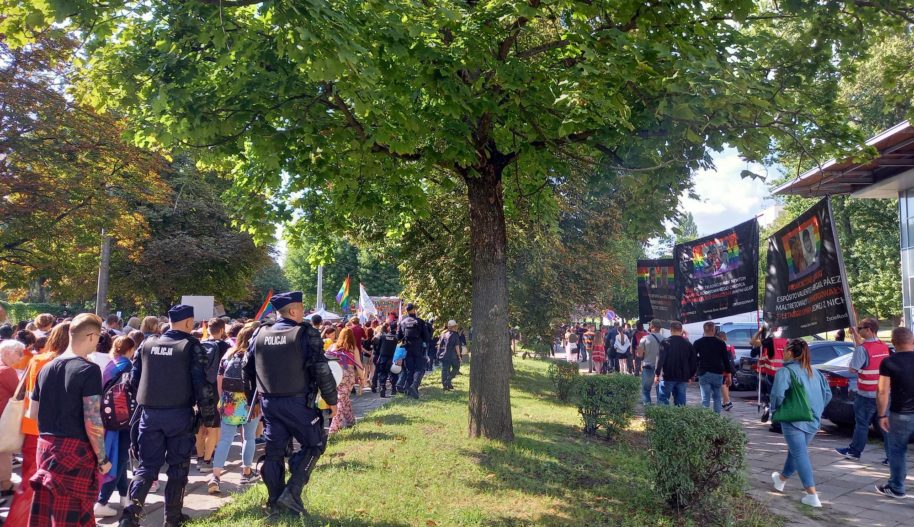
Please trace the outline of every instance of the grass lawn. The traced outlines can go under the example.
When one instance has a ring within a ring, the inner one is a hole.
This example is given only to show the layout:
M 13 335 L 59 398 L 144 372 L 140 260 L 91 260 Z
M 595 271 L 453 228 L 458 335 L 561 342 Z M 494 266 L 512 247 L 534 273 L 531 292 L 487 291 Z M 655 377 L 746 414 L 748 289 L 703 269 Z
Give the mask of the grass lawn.
M 333 437 L 306 490 L 306 505 L 312 513 L 305 525 L 361 527 L 540 526 L 682 526 L 653 494 L 647 472 L 647 454 L 637 425 L 617 444 L 583 437 L 576 409 L 555 399 L 546 373 L 547 361 L 516 359 L 512 388 L 512 404 L 516 441 L 512 444 L 467 439 L 467 407 L 468 371 L 455 380 L 456 391 L 447 393 L 440 390 L 438 373 L 427 377 L 420 402 L 398 397 L 352 428 Z M 193 526 L 236 526 L 264 524 L 260 507 L 267 497 L 262 483 L 241 495 L 211 518 L 194 521 Z M 774 525 L 771 518 L 750 506 L 748 516 L 740 525 Z M 283 526 L 302 525 L 300 520 L 281 518 L 270 523 Z

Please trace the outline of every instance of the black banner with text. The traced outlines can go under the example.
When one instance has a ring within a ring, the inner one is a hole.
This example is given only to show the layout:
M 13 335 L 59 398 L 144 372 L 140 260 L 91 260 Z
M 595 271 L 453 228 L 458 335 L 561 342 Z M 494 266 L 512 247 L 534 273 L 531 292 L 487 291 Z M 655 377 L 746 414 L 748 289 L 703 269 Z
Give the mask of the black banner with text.
M 639 319 L 645 325 L 655 318 L 662 321 L 664 327 L 668 327 L 668 321 L 678 319 L 675 283 L 674 260 L 670 259 L 637 260 Z
M 758 284 L 759 228 L 757 220 L 753 219 L 727 230 L 689 242 L 676 245 L 674 249 L 677 295 L 679 302 L 679 319 L 685 323 L 699 322 L 758 310 Z
M 764 307 L 764 318 L 772 328 L 781 328 L 784 338 L 803 337 L 826 331 L 849 327 L 850 322 L 848 301 L 849 296 L 841 254 L 832 220 L 830 203 L 827 197 L 821 201 L 768 239 L 767 272 Z

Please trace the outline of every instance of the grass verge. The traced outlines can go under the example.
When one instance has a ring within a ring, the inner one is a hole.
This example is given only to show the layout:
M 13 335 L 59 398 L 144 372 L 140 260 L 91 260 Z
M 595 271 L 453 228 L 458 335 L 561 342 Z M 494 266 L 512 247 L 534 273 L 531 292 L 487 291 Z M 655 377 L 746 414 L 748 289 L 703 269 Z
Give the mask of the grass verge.
M 638 421 L 616 444 L 584 437 L 576 408 L 556 400 L 546 373 L 548 362 L 516 359 L 512 387 L 512 407 L 516 440 L 513 444 L 467 439 L 467 369 L 455 379 L 455 392 L 442 392 L 436 374 L 427 377 L 422 400 L 397 399 L 376 411 L 354 427 L 333 437 L 306 490 L 306 505 L 312 513 L 305 525 L 343 527 L 471 527 L 670 526 L 689 525 L 689 521 L 674 517 L 652 493 L 647 467 L 648 460 Z M 196 527 L 265 525 L 260 507 L 267 497 L 262 483 L 239 496 L 213 516 L 193 522 Z M 743 527 L 776 525 L 769 514 L 759 515 L 755 509 L 736 525 Z M 302 525 L 300 520 L 281 518 L 272 520 L 271 525 L 287 526 Z

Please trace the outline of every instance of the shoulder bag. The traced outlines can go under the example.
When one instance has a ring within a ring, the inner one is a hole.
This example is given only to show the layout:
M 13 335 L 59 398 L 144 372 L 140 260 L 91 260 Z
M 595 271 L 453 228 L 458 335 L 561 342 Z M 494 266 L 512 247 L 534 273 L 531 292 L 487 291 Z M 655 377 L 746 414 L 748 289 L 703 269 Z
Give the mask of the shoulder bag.
M 814 421 L 815 418 L 809 402 L 807 392 L 791 368 L 786 368 L 791 377 L 791 383 L 785 394 L 783 402 L 777 409 L 771 419 L 772 423 L 793 422 L 801 422 Z
M 22 431 L 22 420 L 24 412 L 25 384 L 30 374 L 32 366 L 31 363 L 20 381 L 13 395 L 9 400 L 0 418 L 0 453 L 16 453 L 20 451 L 24 440 L 24 434 Z

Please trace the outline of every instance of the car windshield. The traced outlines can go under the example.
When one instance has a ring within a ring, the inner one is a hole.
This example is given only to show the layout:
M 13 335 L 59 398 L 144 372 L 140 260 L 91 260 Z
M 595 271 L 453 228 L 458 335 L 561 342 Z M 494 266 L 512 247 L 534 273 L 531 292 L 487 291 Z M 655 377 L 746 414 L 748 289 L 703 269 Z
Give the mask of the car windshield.
M 847 353 L 824 363 L 824 365 L 833 366 L 845 367 L 849 367 L 849 366 L 853 353 Z
M 726 330 L 727 338 L 727 343 L 735 347 L 751 347 L 750 341 L 753 334 L 754 333 L 752 329 L 742 328 L 735 328 L 733 329 Z

